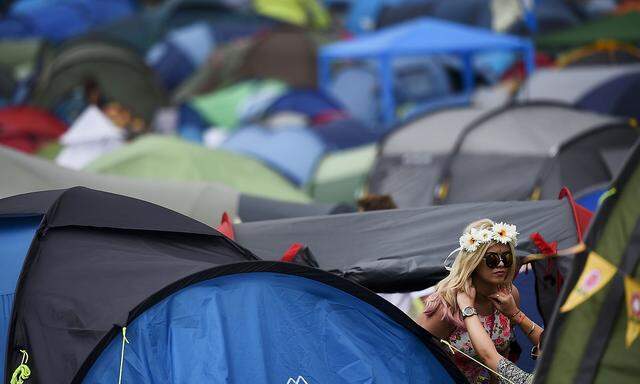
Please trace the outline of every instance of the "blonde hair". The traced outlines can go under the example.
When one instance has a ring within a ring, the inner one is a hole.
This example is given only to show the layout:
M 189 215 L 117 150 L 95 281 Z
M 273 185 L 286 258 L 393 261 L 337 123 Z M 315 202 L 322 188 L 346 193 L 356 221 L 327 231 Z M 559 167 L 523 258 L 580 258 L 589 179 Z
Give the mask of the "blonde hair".
M 434 295 L 438 295 L 446 302 L 453 313 L 458 312 L 456 297 L 457 292 L 463 290 L 468 293 L 470 288 L 470 277 L 483 260 L 485 254 L 488 248 L 498 243 L 493 241 L 485 243 L 481 243 L 474 252 L 459 251 L 454 261 L 449 275 L 436 285 L 436 291 Z M 473 229 L 491 229 L 495 223 L 489 219 L 482 219 L 471 223 L 466 227 L 463 233 L 468 233 Z M 510 284 L 515 276 L 517 266 L 515 260 L 508 269 L 505 280 Z M 515 248 L 513 243 L 509 242 L 508 244 L 515 259 Z

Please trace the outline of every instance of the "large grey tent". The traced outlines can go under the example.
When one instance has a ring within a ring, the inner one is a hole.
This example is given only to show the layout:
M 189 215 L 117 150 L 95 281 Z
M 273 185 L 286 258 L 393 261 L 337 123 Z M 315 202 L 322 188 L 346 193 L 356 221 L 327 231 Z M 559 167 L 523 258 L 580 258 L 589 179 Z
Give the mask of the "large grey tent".
M 362 213 L 287 219 L 238 224 L 234 228 L 237 241 L 265 260 L 279 260 L 290 245 L 297 242 L 308 246 L 321 268 L 338 274 L 378 292 L 390 292 L 417 291 L 435 284 L 447 274 L 443 264 L 447 255 L 458 246 L 458 235 L 468 223 L 485 217 L 516 224 L 519 232 L 518 253 L 525 254 L 538 252 L 528 236 L 537 231 L 548 241 L 558 241 L 558 249 L 564 249 L 576 244 L 579 238 L 572 205 L 568 199 L 531 202 L 486 202 L 411 209 L 388 210 Z M 543 280 L 546 274 L 544 262 L 536 270 L 540 290 L 556 290 Z M 553 303 L 547 302 L 541 306 L 543 314 L 549 314 Z M 560 265 L 563 274 L 567 273 L 568 262 Z
M 538 70 L 524 83 L 515 97 L 520 101 L 529 101 L 544 100 L 568 103 L 582 109 L 603 113 L 631 117 L 640 117 L 640 107 L 637 102 L 637 96 L 640 91 L 640 64 L 628 64 L 626 65 L 595 65 L 565 68 L 547 68 Z
M 426 119 L 427 124 L 416 130 L 409 125 L 406 132 L 400 128 L 385 140 L 369 180 L 369 192 L 379 194 L 391 194 L 399 207 L 426 206 L 439 203 L 456 203 L 478 201 L 496 201 L 556 198 L 563 185 L 576 193 L 593 185 L 611 180 L 621 164 L 619 155 L 629 149 L 639 136 L 637 130 L 630 128 L 626 120 L 579 110 L 562 104 L 538 102 L 513 105 L 477 115 L 471 110 L 445 112 Z
M 115 193 L 144 200 L 176 211 L 209 225 L 216 225 L 224 212 L 247 221 L 327 214 L 348 211 L 348 207 L 329 204 L 300 204 L 284 202 L 241 194 L 233 189 L 219 183 L 153 181 L 76 171 L 60 167 L 50 162 L 0 146 L 0 198 L 26 193 L 55 189 L 61 189 L 82 186 L 103 191 Z

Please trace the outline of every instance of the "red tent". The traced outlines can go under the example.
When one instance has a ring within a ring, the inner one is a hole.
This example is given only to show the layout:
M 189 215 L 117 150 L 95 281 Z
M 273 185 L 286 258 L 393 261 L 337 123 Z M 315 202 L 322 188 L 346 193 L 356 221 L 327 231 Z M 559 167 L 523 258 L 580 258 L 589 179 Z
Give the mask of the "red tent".
M 4 145 L 29 153 L 33 153 L 37 151 L 41 145 L 55 140 L 66 131 L 67 127 L 65 123 L 47 111 L 32 107 L 8 107 L 0 109 L 0 145 Z

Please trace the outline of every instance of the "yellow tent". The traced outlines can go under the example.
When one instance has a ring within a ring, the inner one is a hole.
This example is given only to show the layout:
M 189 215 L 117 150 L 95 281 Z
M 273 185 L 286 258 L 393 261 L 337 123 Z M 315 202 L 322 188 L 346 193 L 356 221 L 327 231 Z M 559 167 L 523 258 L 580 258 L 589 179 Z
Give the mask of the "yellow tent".
M 327 28 L 330 23 L 330 16 L 324 7 L 315 0 L 254 0 L 254 8 L 257 13 L 295 25 L 321 29 Z

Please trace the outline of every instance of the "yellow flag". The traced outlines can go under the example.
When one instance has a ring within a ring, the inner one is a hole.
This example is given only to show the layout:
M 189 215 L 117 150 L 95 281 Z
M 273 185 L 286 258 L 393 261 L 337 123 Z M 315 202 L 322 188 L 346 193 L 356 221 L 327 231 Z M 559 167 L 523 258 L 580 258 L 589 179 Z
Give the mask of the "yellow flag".
M 576 285 L 563 305 L 559 310 L 564 313 L 570 311 L 587 300 L 606 285 L 616 273 L 616 267 L 607 261 L 595 252 L 591 251 L 589 255 L 583 271 Z
M 629 348 L 640 333 L 640 283 L 632 278 L 625 276 L 624 280 L 627 312 L 628 316 L 627 329 L 625 341 L 626 347 Z

